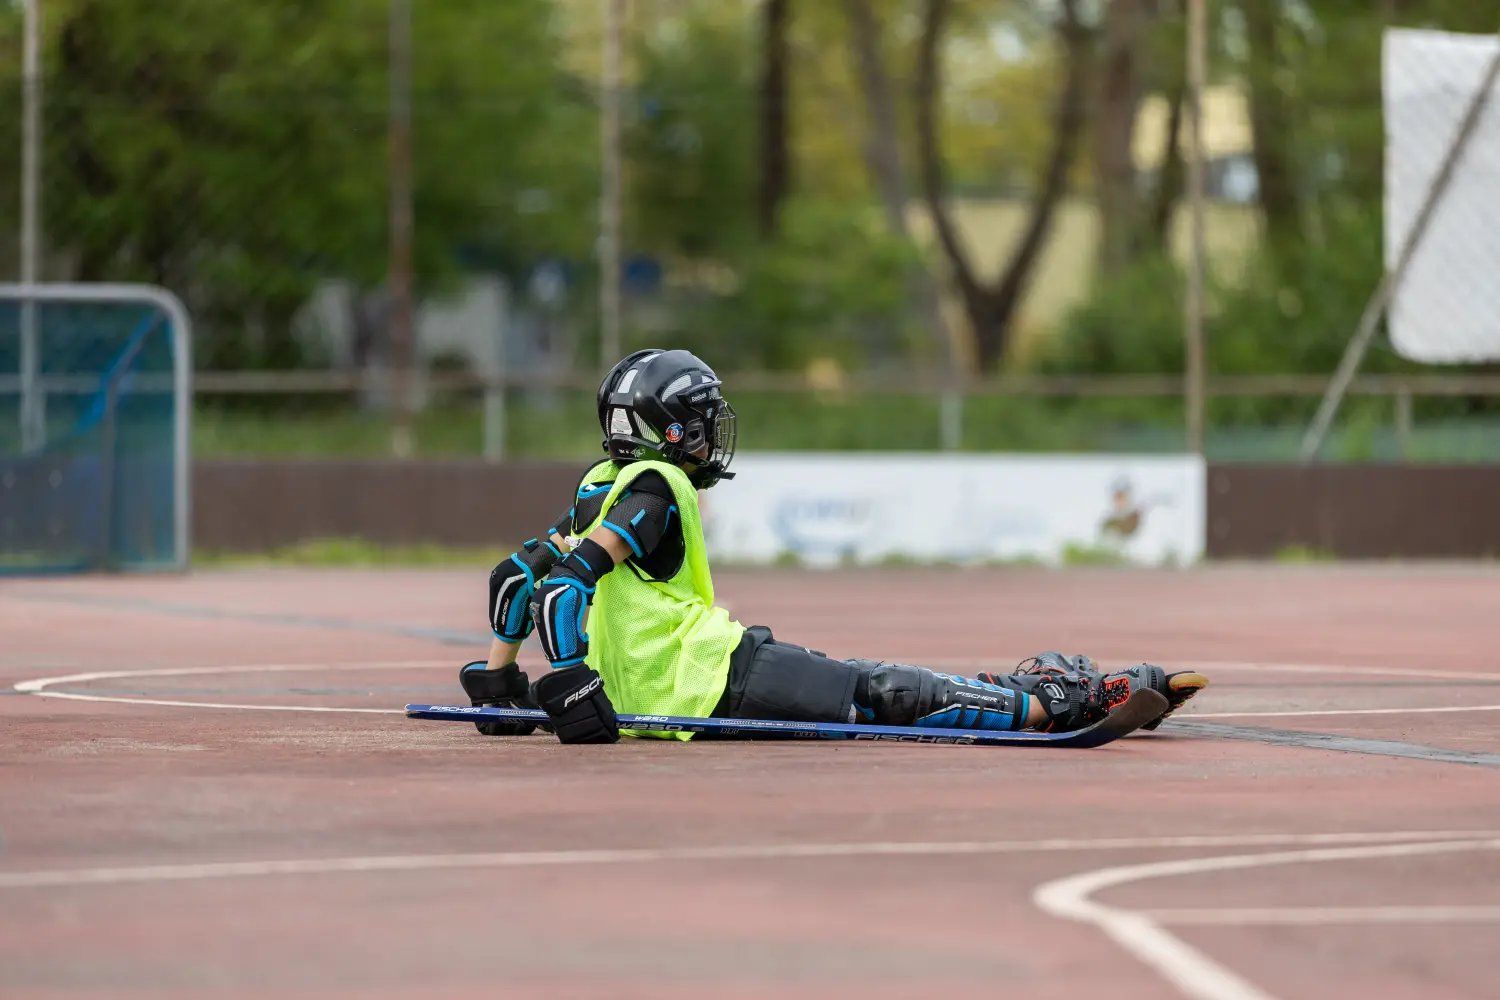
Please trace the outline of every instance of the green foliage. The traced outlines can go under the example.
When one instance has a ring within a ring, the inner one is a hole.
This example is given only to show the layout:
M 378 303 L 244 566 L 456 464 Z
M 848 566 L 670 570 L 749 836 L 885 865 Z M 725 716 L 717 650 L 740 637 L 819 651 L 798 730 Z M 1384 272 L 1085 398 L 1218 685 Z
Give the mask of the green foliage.
M 1211 371 L 1227 374 L 1278 372 L 1331 373 L 1381 276 L 1381 235 L 1378 217 L 1359 211 L 1344 211 L 1329 217 L 1330 242 L 1339 249 L 1334 253 L 1304 242 L 1284 245 L 1257 258 L 1244 285 L 1218 290 L 1209 336 Z M 1367 373 L 1398 370 L 1405 367 L 1393 353 L 1379 352 L 1369 355 L 1363 369 Z
M 847 367 L 861 367 L 881 358 L 908 357 L 922 333 L 910 323 L 909 294 L 913 246 L 889 234 L 875 213 L 822 202 L 797 200 L 783 210 L 780 239 L 746 254 L 739 264 L 737 289 L 708 303 L 696 320 L 694 335 L 715 363 L 731 370 L 738 367 L 797 369 L 816 359 L 831 359 Z
M 1084 545 L 1070 542 L 1064 545 L 1060 557 L 1061 565 L 1069 567 L 1088 566 L 1092 567 L 1105 566 L 1129 566 L 1132 562 L 1130 558 L 1122 552 L 1106 547 Z
M 1342 249 L 1337 254 L 1295 241 L 1257 255 L 1240 282 L 1210 286 L 1207 332 L 1209 370 L 1218 374 L 1331 373 L 1381 273 L 1379 221 L 1351 211 L 1331 218 L 1333 242 Z M 1180 372 L 1184 365 L 1183 275 L 1173 262 L 1157 256 L 1123 272 L 1118 278 L 1101 280 L 1087 301 L 1072 312 L 1037 358 L 1042 371 L 1153 374 Z M 1393 354 L 1373 353 L 1364 371 L 1397 371 L 1403 366 Z
M 1088 298 L 1068 314 L 1057 331 L 1041 344 L 1034 362 L 1041 372 L 1056 374 L 1087 372 L 1121 374 L 1179 372 L 1184 366 L 1182 303 L 1184 283 L 1176 264 L 1162 256 L 1153 256 L 1114 277 L 1099 281 Z
M 354 0 L 150 0 L 59 0 L 47 9 L 46 231 L 53 254 L 72 260 L 78 280 L 149 281 L 182 293 L 203 336 L 198 359 L 203 365 L 289 367 L 299 362 L 288 322 L 321 278 L 343 276 L 369 288 L 384 279 L 388 240 L 388 33 L 386 5 Z M 548 0 L 448 0 L 441 4 L 416 4 L 414 22 L 415 266 L 420 287 L 437 289 L 457 274 L 460 249 L 481 248 L 508 260 L 540 252 L 578 252 L 588 246 L 588 196 L 594 187 L 593 110 L 560 98 L 559 46 L 553 37 Z M 16 93 L 17 63 L 0 63 L 0 93 Z
M 573 80 L 563 67 L 564 49 L 553 23 L 555 4 L 549 0 L 445 0 L 441 3 L 414 3 L 414 131 L 419 258 L 419 275 L 430 288 L 457 268 L 456 249 L 464 247 L 481 251 L 515 276 L 538 256 L 590 254 L 594 244 L 594 216 L 598 189 L 597 114 L 590 82 Z
M 1337 561 L 1336 555 L 1332 552 L 1304 545 L 1289 545 L 1277 550 L 1274 556 L 1274 561 L 1286 564 L 1298 564 L 1325 563 Z
M 343 401 L 326 400 L 314 405 L 287 400 L 271 401 L 271 406 L 251 406 L 234 399 L 233 404 L 200 398 L 193 414 L 193 453 L 207 457 L 387 457 L 390 451 L 391 415 L 357 408 Z M 506 414 L 505 433 L 507 452 L 513 456 L 567 458 L 598 456 L 600 436 L 594 415 L 591 392 L 561 392 L 554 394 L 512 394 Z M 484 435 L 482 409 L 474 397 L 430 405 L 415 416 L 413 432 L 418 456 L 430 458 L 476 456 L 482 454 Z
M 433 545 L 387 546 L 356 538 L 328 538 L 312 540 L 259 553 L 207 552 L 194 551 L 193 561 L 196 568 L 248 568 L 271 567 L 324 568 L 458 568 L 465 567 L 488 568 L 506 557 L 515 547 L 455 548 Z
M 974 451 L 1167 453 L 1181 451 L 1185 444 L 1181 400 L 1120 399 L 1052 400 L 1032 397 L 972 396 L 963 401 L 963 448 Z M 777 450 L 835 450 L 932 451 L 940 447 L 940 406 L 935 397 L 871 394 L 743 392 L 731 388 L 730 397 L 740 415 L 740 447 L 747 452 Z M 194 454 L 203 457 L 384 457 L 389 455 L 389 415 L 324 407 L 265 412 L 200 403 L 193 414 Z M 1500 419 L 1421 419 L 1424 401 L 1404 452 L 1395 430 L 1393 407 L 1387 398 L 1350 398 L 1324 452 L 1332 461 L 1500 462 Z M 586 461 L 600 455 L 599 435 L 588 393 L 512 394 L 506 415 L 506 454 L 511 457 Z M 1300 400 L 1273 411 L 1266 421 L 1235 420 L 1212 405 L 1206 447 L 1211 459 L 1229 461 L 1296 461 L 1302 434 L 1316 400 Z M 414 430 L 419 458 L 476 458 L 482 453 L 483 423 L 479 402 L 470 398 L 420 413 Z
M 1332 239 L 1342 250 L 1333 254 L 1304 243 L 1291 242 L 1258 253 L 1238 283 L 1210 285 L 1205 335 L 1208 372 L 1219 375 L 1330 374 L 1336 366 L 1381 273 L 1379 221 L 1357 212 L 1331 214 Z M 1051 373 L 1166 374 L 1182 372 L 1185 364 L 1182 274 L 1174 264 L 1158 256 L 1099 283 L 1088 300 L 1067 316 L 1056 336 L 1043 346 L 1036 359 L 1039 370 Z M 1300 403 L 1284 400 L 1219 400 L 1214 402 L 1216 416 L 1233 421 L 1273 420 L 1295 415 Z M 1417 368 L 1388 350 L 1374 350 L 1366 358 L 1364 373 L 1412 371 Z
M 776 241 L 761 242 L 754 230 L 755 150 L 754 44 L 747 21 L 729 22 L 700 15 L 683 18 L 671 32 L 652 36 L 639 47 L 640 81 L 637 88 L 636 117 L 629 131 L 630 229 L 634 245 L 668 256 L 696 287 L 694 295 L 677 300 L 672 334 L 722 367 L 799 368 L 818 358 L 857 366 L 879 357 L 907 357 L 915 339 L 907 324 L 913 247 L 889 236 L 883 220 L 862 204 L 803 197 L 785 205 Z
M 387 5 L 359 0 L 46 0 L 45 232 L 52 263 L 77 279 L 164 283 L 186 297 L 201 336 L 196 359 L 205 367 L 288 367 L 302 363 L 289 321 L 320 280 L 345 277 L 367 291 L 384 281 L 388 254 Z M 626 250 L 665 257 L 674 291 L 638 309 L 632 340 L 694 347 L 723 368 L 797 369 L 829 360 L 844 369 L 930 360 L 911 279 L 913 254 L 859 198 L 874 198 L 862 156 L 866 107 L 841 5 L 799 5 L 793 25 L 792 116 L 796 191 L 774 242 L 754 234 L 758 65 L 757 6 L 694 0 L 634 20 L 626 114 Z M 1242 86 L 1286 112 L 1275 149 L 1287 155 L 1296 205 L 1247 274 L 1210 287 L 1209 368 L 1220 374 L 1330 372 L 1380 271 L 1382 162 L 1380 43 L 1385 22 L 1462 31 L 1494 31 L 1493 6 L 1466 0 L 1319 0 L 1269 6 L 1229 0 L 1215 14 L 1214 84 Z M 598 195 L 597 4 L 535 0 L 446 0 L 414 5 L 415 267 L 421 292 L 440 291 L 475 262 L 523 280 L 538 257 L 567 258 L 591 284 Z M 1048 4 L 955 4 L 941 115 L 954 188 L 1008 189 L 1030 178 L 1049 147 L 1056 69 Z M 1181 273 L 1158 257 L 1098 284 L 1041 349 L 1036 364 L 1047 372 L 1174 373 L 1182 370 Z M 1172 401 L 1065 404 L 970 400 L 969 447 L 1098 445 L 1103 427 L 1175 423 Z M 932 446 L 938 426 L 931 400 L 904 399 L 872 407 L 836 400 L 770 405 L 746 432 L 785 442 L 801 431 L 824 447 Z M 906 170 L 914 171 L 909 89 L 921 19 L 910 0 L 875 0 Z M 1148 88 L 1169 91 L 1181 65 L 1181 13 L 1167 4 L 1143 46 Z M 592 433 L 523 405 L 510 432 L 520 447 L 587 448 Z M 0 105 L 20 108 L 20 11 L 0 4 Z M 474 421 L 439 410 L 422 430 L 440 451 L 466 452 L 478 445 Z M 1215 417 L 1242 422 L 1302 419 L 1301 402 L 1215 401 Z M 0 115 L 0 189 L 17 190 L 20 115 Z M 383 419 L 329 419 L 351 449 L 384 448 Z M 229 451 L 255 447 L 253 419 L 242 412 L 216 425 Z M 1247 44 L 1247 13 L 1275 16 L 1272 44 Z M 592 360 L 593 316 L 560 337 Z M 1465 412 L 1472 403 L 1418 401 L 1422 419 Z M 1415 370 L 1386 351 L 1376 350 L 1364 372 Z M 16 198 L 0 199 L 0 231 L 16 231 Z
M 630 228 L 634 245 L 671 256 L 692 258 L 733 256 L 751 239 L 754 184 L 754 99 L 752 77 L 753 55 L 745 24 L 725 24 L 700 17 L 687 20 L 672 33 L 643 42 L 636 55 L 640 66 L 633 121 L 627 133 L 631 203 Z

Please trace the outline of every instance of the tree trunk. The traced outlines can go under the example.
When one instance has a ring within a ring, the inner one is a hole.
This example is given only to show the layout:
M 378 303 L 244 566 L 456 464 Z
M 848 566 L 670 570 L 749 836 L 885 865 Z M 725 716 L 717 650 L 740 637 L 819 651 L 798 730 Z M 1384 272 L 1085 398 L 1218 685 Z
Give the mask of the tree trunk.
M 1142 245 L 1142 200 L 1137 189 L 1132 140 L 1142 89 L 1142 58 L 1152 22 L 1156 16 L 1157 0 L 1112 0 L 1104 17 L 1100 54 L 1100 68 L 1094 85 L 1094 146 L 1097 198 L 1101 224 L 1099 263 L 1104 276 L 1115 274 L 1137 259 Z
M 760 166 L 757 205 L 757 223 L 762 236 L 769 238 L 775 235 L 780 210 L 790 188 L 790 166 L 788 106 L 789 30 L 790 0 L 764 0 L 762 28 L 762 72 L 760 102 Z
M 864 150 L 867 167 L 881 197 L 890 231 L 902 239 L 910 239 L 906 216 L 907 192 L 902 171 L 895 99 L 881 52 L 880 31 L 869 0 L 846 0 L 846 11 L 851 23 L 851 38 L 866 106 L 867 132 Z M 934 278 L 925 265 L 919 263 L 912 269 L 911 290 L 951 375 L 958 372 L 956 349 L 942 311 L 940 291 Z
M 1292 125 L 1289 103 L 1276 80 L 1284 64 L 1279 51 L 1277 33 L 1279 15 L 1274 5 L 1257 1 L 1240 4 L 1245 18 L 1249 53 L 1250 111 L 1255 164 L 1259 183 L 1259 201 L 1272 244 L 1299 231 L 1299 206 L 1292 155 L 1290 150 Z
M 979 368 L 992 368 L 1003 358 L 1010 344 L 1012 323 L 1050 229 L 1058 202 L 1066 192 L 1068 177 L 1087 114 L 1087 86 L 1090 64 L 1091 34 L 1078 18 L 1077 0 L 1063 0 L 1057 32 L 1062 45 L 1065 68 L 1064 86 L 1053 119 L 1053 145 L 1027 227 L 999 282 L 993 288 L 983 284 L 975 274 L 943 201 L 945 183 L 936 107 L 940 84 L 938 52 L 951 0 L 926 0 L 919 50 L 916 89 L 917 128 L 923 193 L 940 243 L 949 262 L 974 334 Z
M 901 167 L 895 103 L 881 53 L 879 29 L 869 0 L 846 0 L 846 12 L 851 24 L 851 35 L 857 68 L 866 105 L 867 121 L 866 139 L 863 150 L 867 166 L 881 196 L 891 231 L 905 237 L 907 230 L 905 214 L 906 193 Z
M 1154 243 L 1151 249 L 1164 254 L 1170 252 L 1171 224 L 1176 204 L 1182 192 L 1184 167 L 1180 147 L 1180 140 L 1186 97 L 1186 82 L 1180 78 L 1169 98 L 1171 104 L 1159 171 L 1154 194 L 1154 202 L 1150 223 L 1150 235 Z
M 987 323 L 986 293 L 975 273 L 947 209 L 945 201 L 945 175 L 936 104 L 941 86 L 938 50 L 951 5 L 950 0 L 926 0 L 918 56 L 918 69 L 915 85 L 915 99 L 919 165 L 924 199 L 939 243 L 948 262 L 976 340 L 980 330 Z
M 1034 203 L 1028 227 L 993 295 L 991 326 L 978 342 L 980 364 L 984 367 L 994 366 L 1003 356 L 1009 345 L 1012 323 L 1051 228 L 1056 207 L 1067 191 L 1068 178 L 1087 115 L 1087 89 L 1090 67 L 1091 38 L 1088 30 L 1079 20 L 1076 0 L 1063 0 L 1061 19 L 1057 30 L 1064 51 L 1065 81 L 1053 118 L 1053 146 L 1040 191 Z

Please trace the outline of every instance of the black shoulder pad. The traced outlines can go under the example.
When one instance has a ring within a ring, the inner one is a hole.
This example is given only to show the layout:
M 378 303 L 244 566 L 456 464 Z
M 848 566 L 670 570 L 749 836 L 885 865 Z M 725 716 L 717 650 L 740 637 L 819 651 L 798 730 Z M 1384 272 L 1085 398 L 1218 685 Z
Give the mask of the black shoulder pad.
M 651 491 L 633 489 L 628 495 L 617 501 L 604 518 L 602 526 L 615 532 L 630 545 L 634 557 L 640 559 L 652 553 L 661 542 L 677 509 L 671 497 L 664 498 Z
M 670 486 L 662 475 L 654 470 L 648 470 L 632 480 L 630 486 L 633 491 L 650 494 L 671 501 L 675 501 L 675 496 Z

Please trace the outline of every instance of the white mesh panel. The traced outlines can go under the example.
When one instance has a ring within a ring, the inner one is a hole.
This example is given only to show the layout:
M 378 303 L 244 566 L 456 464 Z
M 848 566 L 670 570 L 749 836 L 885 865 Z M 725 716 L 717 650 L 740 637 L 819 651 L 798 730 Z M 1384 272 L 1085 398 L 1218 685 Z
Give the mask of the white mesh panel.
M 671 382 L 662 393 L 662 399 L 674 396 L 689 388 L 693 385 L 694 379 L 692 373 L 688 373 L 680 376 Z
M 627 410 L 616 408 L 612 412 L 610 427 L 610 434 L 634 435 L 634 429 L 631 424 Z
M 1500 359 L 1500 211 L 1500 92 L 1492 90 L 1489 103 L 1434 210 L 1430 224 L 1393 299 L 1386 321 L 1393 346 L 1402 356 L 1426 362 L 1451 363 Z M 1435 31 L 1388 29 L 1384 46 L 1384 90 L 1386 135 L 1385 264 L 1392 268 L 1458 132 L 1460 123 L 1500 46 L 1494 36 L 1462 35 Z

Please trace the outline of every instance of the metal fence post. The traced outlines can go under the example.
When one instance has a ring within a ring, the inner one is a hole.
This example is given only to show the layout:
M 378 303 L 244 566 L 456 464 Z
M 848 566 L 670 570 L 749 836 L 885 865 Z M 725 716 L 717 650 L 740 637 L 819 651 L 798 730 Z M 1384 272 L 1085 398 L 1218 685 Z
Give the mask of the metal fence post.
M 1187 450 L 1194 454 L 1203 455 L 1205 434 L 1205 388 L 1204 289 L 1206 260 L 1204 207 L 1205 195 L 1205 154 L 1203 138 L 1203 98 L 1206 74 L 1207 0 L 1188 0 L 1188 91 L 1190 154 L 1188 165 L 1188 188 L 1191 232 L 1187 286 L 1184 307 L 1184 320 L 1186 345 L 1185 396 Z
M 620 120 L 622 39 L 625 17 L 625 0 L 604 0 L 606 16 L 601 87 L 601 185 L 599 253 L 600 259 L 600 366 L 606 369 L 619 359 L 621 323 L 621 145 Z
M 40 236 L 39 200 L 41 127 L 40 0 L 25 0 L 23 68 L 24 85 L 20 260 L 20 281 L 23 286 L 32 287 L 39 279 Z M 22 450 L 26 454 L 39 450 L 45 442 L 44 412 L 40 382 L 40 338 L 37 303 L 29 296 L 22 300 L 20 321 L 21 345 L 20 369 L 21 395 L 19 418 Z
M 1394 397 L 1395 409 L 1395 429 L 1398 452 L 1402 461 L 1409 461 L 1411 457 L 1411 443 L 1413 424 L 1413 413 L 1412 394 L 1409 386 L 1403 384 L 1397 390 Z

